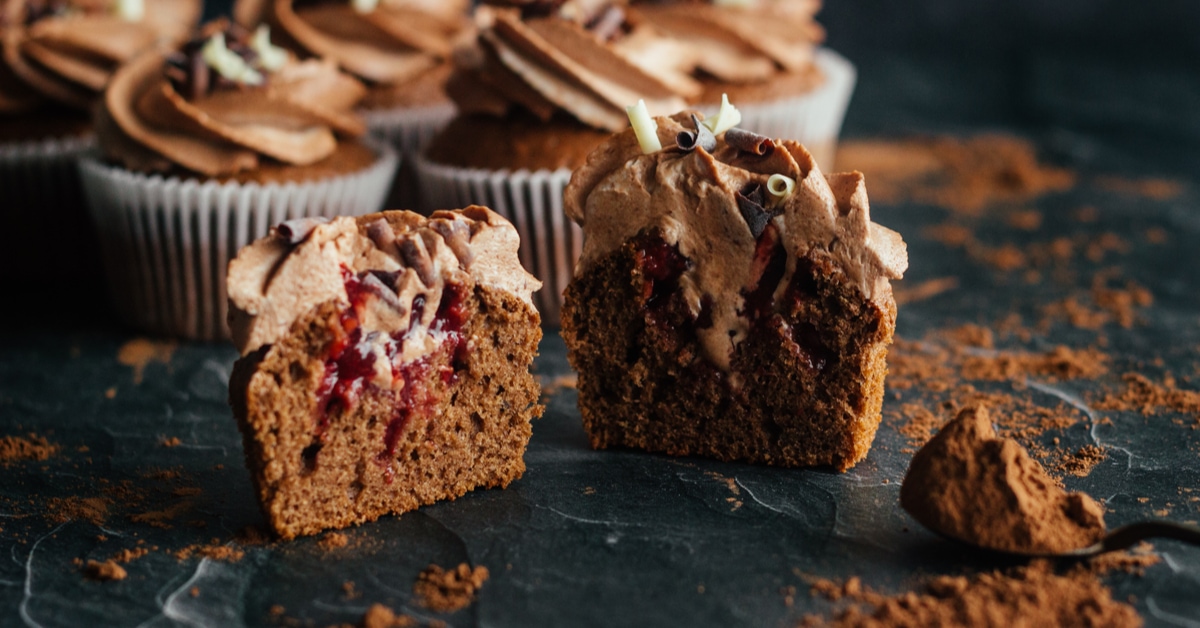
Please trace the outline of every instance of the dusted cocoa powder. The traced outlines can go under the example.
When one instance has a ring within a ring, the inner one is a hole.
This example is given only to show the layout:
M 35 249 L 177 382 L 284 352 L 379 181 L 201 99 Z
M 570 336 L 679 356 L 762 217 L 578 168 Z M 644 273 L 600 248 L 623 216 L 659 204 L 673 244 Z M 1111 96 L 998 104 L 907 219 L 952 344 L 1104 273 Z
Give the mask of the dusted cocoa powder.
M 113 560 L 109 560 L 102 562 L 93 560 L 89 560 L 84 568 L 84 574 L 87 578 L 98 581 L 107 581 L 122 580 L 127 577 L 127 571 Z
M 57 454 L 60 450 L 59 445 L 50 443 L 46 438 L 30 432 L 25 436 L 19 436 L 9 435 L 0 437 L 0 465 L 6 466 L 10 463 L 23 460 L 44 461 Z
M 997 438 L 986 407 L 974 406 L 964 409 L 914 456 L 901 489 L 901 506 L 925 527 L 949 537 L 990 549 L 1026 554 L 1066 552 L 1093 544 L 1104 535 L 1103 509 L 1097 502 L 1080 493 L 1065 493 L 1015 440 Z
M 1004 572 L 985 573 L 970 578 L 959 576 L 941 576 L 929 581 L 920 592 L 909 592 L 887 598 L 850 580 L 844 585 L 830 584 L 814 585 L 814 592 L 832 598 L 826 591 L 836 591 L 838 595 L 859 602 L 840 612 L 831 623 L 814 616 L 805 617 L 804 626 L 862 627 L 881 628 L 948 626 L 1009 628 L 1016 626 L 1099 626 L 1117 628 L 1142 626 L 1142 621 L 1133 607 L 1114 600 L 1111 592 L 1092 571 L 1082 566 L 1058 575 L 1048 561 L 1034 561 L 1031 565 Z

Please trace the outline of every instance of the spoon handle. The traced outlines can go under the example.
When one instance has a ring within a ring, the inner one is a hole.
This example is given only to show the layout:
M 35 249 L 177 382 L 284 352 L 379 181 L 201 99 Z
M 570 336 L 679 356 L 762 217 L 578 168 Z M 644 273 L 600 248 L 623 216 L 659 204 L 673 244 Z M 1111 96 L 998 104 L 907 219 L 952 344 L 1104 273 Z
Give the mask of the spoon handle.
M 1146 521 L 1129 524 L 1115 529 L 1102 540 L 1103 552 L 1112 551 L 1129 548 L 1141 541 L 1151 538 L 1164 538 L 1181 541 L 1194 545 L 1200 545 L 1200 527 L 1165 521 Z

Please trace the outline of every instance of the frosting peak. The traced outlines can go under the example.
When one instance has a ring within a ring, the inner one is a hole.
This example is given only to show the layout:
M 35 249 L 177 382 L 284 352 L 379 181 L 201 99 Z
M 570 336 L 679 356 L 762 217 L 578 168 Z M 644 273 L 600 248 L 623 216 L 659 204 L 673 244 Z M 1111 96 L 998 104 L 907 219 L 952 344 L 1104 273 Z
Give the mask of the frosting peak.
M 567 215 L 584 228 L 583 254 L 576 268 L 577 276 L 640 233 L 653 231 L 694 263 L 681 282 L 693 315 L 698 317 L 703 303 L 711 301 L 712 326 L 699 331 L 711 361 L 726 368 L 732 348 L 745 334 L 747 327 L 742 293 L 758 280 L 752 275 L 756 246 L 768 229 L 781 241 L 788 258 L 788 273 L 780 282 L 785 286 L 799 258 L 810 254 L 828 256 L 865 298 L 881 305 L 891 298 L 890 279 L 900 279 L 907 267 L 907 250 L 899 234 L 871 221 L 864 177 L 859 172 L 823 175 L 808 152 L 798 142 L 768 139 L 734 128 L 716 137 L 715 150 L 681 140 L 699 133 L 691 124 L 702 117 L 690 112 L 656 120 L 658 139 L 666 149 L 644 155 L 633 129 L 616 135 L 590 155 L 586 165 L 575 171 L 565 192 L 564 205 Z M 791 192 L 775 197 L 767 183 L 778 174 L 794 182 Z

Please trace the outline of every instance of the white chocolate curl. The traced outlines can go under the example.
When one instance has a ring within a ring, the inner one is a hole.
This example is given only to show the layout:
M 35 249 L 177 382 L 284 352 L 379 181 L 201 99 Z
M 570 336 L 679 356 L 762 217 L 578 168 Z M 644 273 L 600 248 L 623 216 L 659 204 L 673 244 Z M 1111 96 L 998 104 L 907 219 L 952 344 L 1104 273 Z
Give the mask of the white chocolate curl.
M 245 85 L 260 85 L 264 82 L 262 75 L 251 67 L 242 57 L 227 48 L 223 33 L 216 33 L 205 44 L 202 50 L 202 57 L 207 64 L 225 78 L 231 81 Z
M 378 0 L 351 0 L 351 6 L 357 13 L 364 14 L 373 12 L 376 8 L 378 4 Z
M 252 37 L 250 47 L 258 54 L 258 66 L 271 73 L 277 71 L 285 65 L 288 59 L 287 52 L 282 48 L 271 44 L 270 40 L 269 25 L 263 24 L 258 27 Z
M 719 135 L 741 123 L 742 119 L 742 115 L 738 109 L 732 105 L 728 99 L 727 94 L 723 94 L 720 108 L 716 114 L 711 118 L 707 119 L 703 122 L 715 135 Z
M 116 0 L 112 6 L 112 14 L 122 20 L 130 22 L 140 22 L 144 17 L 145 11 L 144 0 Z
M 651 154 L 662 150 L 662 146 L 657 134 L 657 124 L 650 115 L 643 99 L 639 100 L 637 104 L 626 108 L 628 116 L 639 143 L 640 147 L 644 154 Z
M 784 175 L 778 174 L 772 174 L 767 181 L 767 189 L 773 196 L 785 199 L 791 196 L 794 191 L 796 184 L 795 180 Z

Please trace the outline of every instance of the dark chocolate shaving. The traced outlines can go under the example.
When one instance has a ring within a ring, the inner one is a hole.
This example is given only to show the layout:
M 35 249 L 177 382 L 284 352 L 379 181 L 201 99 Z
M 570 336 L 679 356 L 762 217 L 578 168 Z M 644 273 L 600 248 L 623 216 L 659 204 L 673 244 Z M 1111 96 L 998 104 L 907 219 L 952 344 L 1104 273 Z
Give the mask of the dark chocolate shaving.
M 676 140 L 678 147 L 682 150 L 690 152 L 698 147 L 710 153 L 716 149 L 717 140 L 715 136 L 709 128 L 703 124 L 697 116 L 693 113 L 692 120 L 697 131 L 683 131 L 677 134 Z
M 437 279 L 434 270 L 432 262 L 422 244 L 418 244 L 418 238 L 409 237 L 399 241 L 399 249 L 403 260 L 406 266 L 414 270 L 422 283 L 426 286 L 433 286 Z
M 598 39 L 604 43 L 612 40 L 622 33 L 626 18 L 625 11 L 619 6 L 615 4 L 609 4 L 590 19 L 585 27 Z
M 305 217 L 285 221 L 276 226 L 273 230 L 274 235 L 291 245 L 299 244 L 308 238 L 316 227 L 329 222 L 329 218 L 323 217 Z
M 372 272 L 366 272 L 361 275 L 361 284 L 364 289 L 381 300 L 402 315 L 407 313 L 407 307 L 401 303 L 395 289 L 380 279 L 377 275 Z
M 367 225 L 367 235 L 381 251 L 395 258 L 399 258 L 400 253 L 396 243 L 395 233 L 386 219 L 381 217 L 373 221 Z
M 761 184 L 755 182 L 751 182 L 734 194 L 740 211 L 752 234 L 756 240 L 761 236 L 772 218 L 781 214 L 780 210 L 770 211 L 765 208 L 766 192 Z
M 774 143 L 770 138 L 739 128 L 735 127 L 725 131 L 725 142 L 730 146 L 742 152 L 760 156 L 770 155 L 775 149 Z

